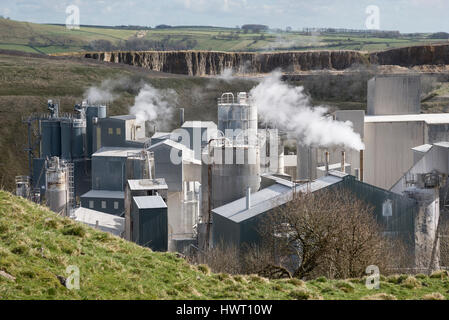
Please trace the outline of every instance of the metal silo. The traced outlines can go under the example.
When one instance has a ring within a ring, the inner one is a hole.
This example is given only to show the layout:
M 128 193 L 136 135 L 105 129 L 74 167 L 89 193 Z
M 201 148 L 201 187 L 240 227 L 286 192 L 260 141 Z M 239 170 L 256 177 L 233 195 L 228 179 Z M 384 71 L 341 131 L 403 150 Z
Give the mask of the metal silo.
M 229 139 L 236 140 L 242 143 L 255 145 L 258 142 L 256 141 L 258 124 L 257 110 L 256 106 L 250 105 L 248 102 L 247 92 L 239 92 L 236 98 L 233 93 L 223 93 L 221 97 L 218 100 L 218 130 Z
M 40 121 L 41 141 L 41 158 L 51 157 L 55 156 L 60 157 L 61 155 L 61 119 L 57 118 L 50 118 Z
M 259 190 L 260 186 L 260 158 L 258 146 L 244 145 L 219 146 L 211 147 L 213 159 L 211 167 L 211 186 L 212 184 L 211 205 L 212 209 L 236 200 L 245 196 L 248 186 L 255 192 Z
M 72 159 L 72 119 L 70 118 L 66 118 L 61 121 L 61 158 L 69 160 Z
M 69 169 L 66 163 L 62 161 L 57 157 L 53 157 L 47 161 L 46 168 L 46 202 L 48 207 L 53 211 L 59 214 L 68 215 L 69 193 Z
M 86 119 L 86 132 L 87 150 L 87 154 L 89 158 L 93 152 L 93 132 L 94 128 L 93 119 L 95 118 L 99 119 L 102 118 L 106 118 L 106 105 L 90 105 L 84 100 L 82 105 L 85 109 Z

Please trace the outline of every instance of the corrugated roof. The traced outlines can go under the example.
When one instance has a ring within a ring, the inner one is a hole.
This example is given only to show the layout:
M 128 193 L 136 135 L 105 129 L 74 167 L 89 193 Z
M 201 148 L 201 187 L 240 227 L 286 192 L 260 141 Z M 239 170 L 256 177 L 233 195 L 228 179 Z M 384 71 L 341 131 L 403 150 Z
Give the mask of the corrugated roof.
M 449 113 L 440 113 L 438 114 L 421 114 L 399 115 L 387 115 L 369 116 L 365 116 L 365 123 L 391 122 L 414 122 L 412 121 L 420 122 L 418 121 L 424 122 L 428 124 L 444 124 L 449 123 Z
M 171 134 L 170 132 L 157 132 L 153 134 L 151 138 L 155 139 L 158 138 L 168 137 L 169 138 Z
M 102 147 L 102 148 L 95 152 L 92 156 L 93 157 L 128 157 L 129 152 L 130 153 L 138 153 L 142 151 L 142 148 L 139 149 L 135 148 L 131 148 L 111 147 Z
M 431 149 L 432 145 L 430 144 L 425 144 L 423 145 L 422 145 L 412 148 L 413 151 L 424 153 L 428 152 Z
M 106 198 L 113 199 L 124 199 L 124 192 L 122 191 L 117 191 L 99 190 L 91 190 L 86 193 L 80 196 L 83 198 L 101 198 L 108 199 Z
M 136 119 L 136 116 L 134 115 L 120 115 L 116 116 L 110 116 L 109 118 L 121 120 L 131 120 Z
M 164 208 L 168 208 L 162 197 L 158 196 L 136 196 L 138 197 L 133 197 L 133 199 L 139 209 Z
M 251 195 L 251 209 L 246 209 L 246 197 L 242 198 L 220 207 L 212 210 L 214 213 L 227 218 L 237 223 L 244 221 L 286 203 L 292 199 L 293 195 L 293 188 L 289 187 L 284 184 L 277 183 L 252 194 Z M 314 192 L 332 185 L 341 182 L 343 178 L 332 175 L 327 175 L 329 176 L 322 177 L 308 184 L 304 184 L 296 187 L 296 192 Z
M 111 233 L 118 236 L 122 235 L 125 229 L 125 218 L 109 214 L 104 213 L 97 211 L 81 207 L 74 211 L 75 220 L 86 224 L 90 226 L 95 228 L 98 220 L 98 228 L 103 231 Z
M 195 156 L 194 151 L 182 144 L 169 139 L 160 142 L 153 145 L 149 147 L 149 150 L 153 150 L 158 148 L 163 145 L 166 145 L 172 148 L 174 148 L 183 151 L 182 153 L 183 161 L 191 162 L 197 164 L 201 164 L 200 160 L 195 159 Z
M 217 125 L 212 121 L 187 121 L 181 126 L 184 128 L 217 128 Z
M 444 148 L 449 148 L 449 142 L 445 141 L 441 141 L 441 142 L 434 143 L 435 146 L 438 146 Z
M 168 189 L 168 187 L 165 181 L 166 180 L 162 178 L 160 179 L 148 179 L 132 180 L 128 180 L 128 184 L 131 190 L 135 191 L 142 190 L 159 190 Z

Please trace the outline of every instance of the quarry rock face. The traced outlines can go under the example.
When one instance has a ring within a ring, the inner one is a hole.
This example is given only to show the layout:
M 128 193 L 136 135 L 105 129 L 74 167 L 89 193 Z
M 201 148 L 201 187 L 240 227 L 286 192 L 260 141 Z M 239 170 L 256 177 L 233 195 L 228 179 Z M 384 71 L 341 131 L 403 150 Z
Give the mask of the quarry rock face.
M 251 73 L 268 73 L 280 68 L 283 72 L 295 72 L 326 69 L 343 70 L 355 64 L 362 64 L 366 59 L 362 53 L 354 51 L 320 51 L 298 52 L 254 53 L 235 53 L 225 52 L 203 51 L 131 51 L 129 52 L 104 52 L 88 53 L 83 56 L 86 58 L 91 58 L 102 61 L 127 64 L 141 67 L 156 71 L 179 74 L 184 74 L 194 76 L 219 75 L 226 69 L 232 68 L 238 72 Z
M 400 48 L 377 52 L 370 54 L 370 64 L 389 65 L 396 65 L 406 67 L 410 67 L 422 65 L 444 65 L 449 64 L 449 45 L 428 45 L 424 46 L 417 46 Z
M 318 70 L 344 70 L 352 66 L 363 65 L 395 65 L 405 67 L 410 67 L 424 65 L 444 65 L 449 64 L 449 45 L 426 45 L 393 49 L 389 50 L 370 53 L 355 51 L 294 51 L 274 52 L 240 53 L 209 51 L 129 51 L 107 52 L 94 52 L 83 54 L 84 57 L 106 62 L 123 63 L 144 68 L 155 71 L 196 76 L 219 75 L 225 70 L 231 68 L 235 71 L 242 73 L 268 73 L 278 69 L 284 72 L 296 72 Z

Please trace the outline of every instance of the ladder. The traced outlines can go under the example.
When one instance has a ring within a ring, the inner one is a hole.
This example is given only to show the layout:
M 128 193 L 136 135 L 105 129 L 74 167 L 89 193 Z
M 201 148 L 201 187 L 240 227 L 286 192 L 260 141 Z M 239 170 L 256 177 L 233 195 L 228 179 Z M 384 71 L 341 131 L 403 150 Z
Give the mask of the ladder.
M 68 162 L 67 165 L 67 169 L 68 194 L 68 198 L 67 202 L 68 204 L 68 208 L 67 212 L 68 216 L 71 216 L 74 209 L 76 205 L 75 200 L 75 193 L 74 172 L 74 163 L 72 162 Z

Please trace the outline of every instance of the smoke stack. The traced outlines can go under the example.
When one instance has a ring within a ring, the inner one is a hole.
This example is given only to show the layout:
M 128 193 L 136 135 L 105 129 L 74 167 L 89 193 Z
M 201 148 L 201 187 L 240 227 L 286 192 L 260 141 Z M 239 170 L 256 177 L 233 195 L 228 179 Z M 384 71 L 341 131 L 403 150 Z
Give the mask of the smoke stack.
M 325 175 L 327 176 L 329 173 L 329 153 L 327 150 L 325 153 Z
M 359 173 L 360 177 L 360 181 L 364 181 L 364 151 L 362 150 L 360 150 L 360 169 Z
M 181 128 L 184 123 L 184 108 L 180 108 L 180 120 L 179 118 L 180 122 L 180 126 Z
M 247 187 L 246 192 L 246 208 L 248 211 L 251 207 L 251 188 L 249 187 Z
M 341 156 L 341 172 L 345 173 L 345 169 L 346 157 L 345 151 L 342 151 L 341 154 L 342 158 Z

